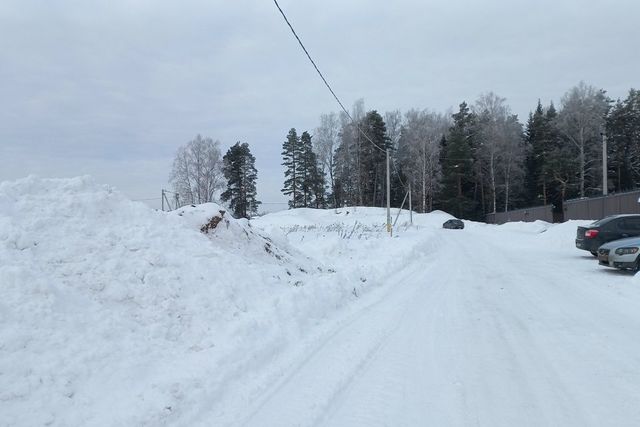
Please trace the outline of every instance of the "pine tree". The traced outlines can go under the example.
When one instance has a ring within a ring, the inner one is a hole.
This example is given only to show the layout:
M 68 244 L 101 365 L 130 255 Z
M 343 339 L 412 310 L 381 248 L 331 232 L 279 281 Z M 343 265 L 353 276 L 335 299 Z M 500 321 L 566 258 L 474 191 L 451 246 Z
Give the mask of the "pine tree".
M 534 113 L 530 114 L 526 131 L 527 152 L 526 167 L 526 182 L 527 200 L 530 205 L 546 205 L 550 203 L 551 199 L 552 185 L 553 177 L 550 168 L 549 156 L 558 140 L 554 133 L 554 122 L 556 115 L 555 107 L 551 103 L 546 112 L 539 100 L 536 109 Z
M 539 190 L 539 185 L 542 165 L 544 162 L 543 156 L 544 150 L 541 128 L 545 119 L 543 108 L 539 99 L 534 113 L 530 113 L 525 132 L 527 145 L 526 174 L 525 184 L 527 195 L 527 200 L 531 206 L 539 204 L 540 199 L 544 199 L 544 195 L 541 197 Z M 547 202 L 543 200 L 543 205 Z
M 479 216 L 475 209 L 474 194 L 475 188 L 473 168 L 472 145 L 473 126 L 476 118 L 470 111 L 465 101 L 460 106 L 459 112 L 453 115 L 454 122 L 442 151 L 442 159 L 443 181 L 440 196 L 441 205 L 444 210 L 460 218 L 475 218 Z
M 549 158 L 551 154 L 560 143 L 560 139 L 556 123 L 557 116 L 557 112 L 553 103 L 552 102 L 546 110 L 540 136 L 541 144 L 541 150 L 542 160 L 539 165 L 538 184 L 541 192 L 543 203 L 546 205 L 552 203 L 557 197 L 558 191 L 553 189 L 553 179 L 554 179 L 552 167 Z
M 311 189 L 313 197 L 313 203 L 316 208 L 326 208 L 327 204 L 326 191 L 326 176 L 317 162 L 313 163 L 312 176 L 312 182 Z
M 300 155 L 298 165 L 298 170 L 297 174 L 300 178 L 301 185 L 300 187 L 302 203 L 301 207 L 308 207 L 312 205 L 313 191 L 315 175 L 315 170 L 317 167 L 317 162 L 315 153 L 313 152 L 312 139 L 310 134 L 305 130 L 300 137 Z
M 631 89 L 627 98 L 623 101 L 618 100 L 611 110 L 606 123 L 606 130 L 608 141 L 608 152 L 610 153 L 609 170 L 613 172 L 612 186 L 615 191 L 622 191 L 637 188 L 640 183 L 640 91 Z
M 303 195 L 301 190 L 303 179 L 299 174 L 301 157 L 301 144 L 300 139 L 297 135 L 295 128 L 291 128 L 289 132 L 286 140 L 283 144 L 283 152 L 282 150 L 283 161 L 282 165 L 285 166 L 285 176 L 284 187 L 281 191 L 286 195 L 291 197 L 288 203 L 290 208 L 296 208 L 303 205 Z
M 314 206 L 318 208 L 325 206 L 325 177 L 318 162 L 317 156 L 314 150 L 311 136 L 306 130 L 301 136 L 301 143 L 300 170 L 299 174 L 302 178 L 302 182 L 303 206 L 308 207 Z
M 255 167 L 255 158 L 251 153 L 248 144 L 238 142 L 231 147 L 223 157 L 223 172 L 227 182 L 227 190 L 221 194 L 221 201 L 228 201 L 235 218 L 248 218 L 257 213 L 257 208 L 261 202 L 256 200 L 256 189 L 257 171 Z
M 386 149 L 392 150 L 392 143 L 386 132 L 386 125 L 381 115 L 377 111 L 373 110 L 367 113 L 362 123 L 361 127 L 371 141 L 365 140 L 360 145 L 360 167 L 359 172 L 362 191 L 363 206 L 384 206 L 386 197 Z

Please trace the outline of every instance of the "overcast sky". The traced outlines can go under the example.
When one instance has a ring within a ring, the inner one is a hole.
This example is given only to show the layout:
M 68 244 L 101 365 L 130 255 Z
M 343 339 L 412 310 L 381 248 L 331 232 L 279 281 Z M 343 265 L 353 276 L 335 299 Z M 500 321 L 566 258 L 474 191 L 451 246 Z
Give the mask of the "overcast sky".
M 199 133 L 220 140 L 224 151 L 236 141 L 248 142 L 257 160 L 259 199 L 267 203 L 280 202 L 283 177 L 280 154 L 282 142 L 290 128 L 314 131 L 321 114 L 339 110 L 337 105 L 313 70 L 271 0 L 191 0 L 175 1 L 145 0 L 1 0 L 0 9 L 0 182 L 34 174 L 44 177 L 66 177 L 91 174 L 98 182 L 113 185 L 133 199 L 157 198 L 167 183 L 175 150 Z M 491 90 L 504 98 L 523 123 L 538 100 L 558 102 L 566 90 L 581 81 L 606 90 L 612 98 L 624 97 L 631 87 L 639 88 L 640 66 L 640 3 L 636 0 L 605 1 L 443 0 L 279 0 L 283 9 L 337 94 L 347 106 L 363 97 L 367 108 L 383 112 L 396 109 L 425 108 L 443 111 Z M 267 211 L 282 205 L 263 205 Z

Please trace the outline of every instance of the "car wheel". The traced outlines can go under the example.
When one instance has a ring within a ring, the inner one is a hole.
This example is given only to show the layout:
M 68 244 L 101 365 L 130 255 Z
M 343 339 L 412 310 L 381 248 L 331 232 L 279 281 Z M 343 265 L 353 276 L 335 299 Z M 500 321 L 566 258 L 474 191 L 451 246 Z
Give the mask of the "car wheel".
M 634 267 L 632 269 L 633 272 L 637 272 L 640 271 L 640 255 L 639 255 L 636 260 Z

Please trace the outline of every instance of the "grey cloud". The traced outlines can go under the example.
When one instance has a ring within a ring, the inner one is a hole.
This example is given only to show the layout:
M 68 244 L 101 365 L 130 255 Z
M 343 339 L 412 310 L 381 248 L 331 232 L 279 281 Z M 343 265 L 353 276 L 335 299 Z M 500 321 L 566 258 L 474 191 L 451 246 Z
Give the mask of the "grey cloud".
M 249 142 L 257 159 L 260 198 L 271 201 L 281 200 L 280 146 L 289 127 L 313 130 L 321 113 L 339 110 L 269 1 L 70 1 L 5 0 L 0 6 L 0 158 L 13 166 L 0 168 L 0 180 L 12 179 L 32 173 L 52 175 L 94 174 L 139 198 L 143 192 L 153 196 L 166 182 L 174 151 L 198 133 L 221 140 L 226 148 L 238 140 Z M 305 1 L 281 0 L 281 4 L 327 77 L 346 105 L 364 96 L 367 106 L 381 111 L 426 107 L 442 111 L 464 100 L 472 102 L 480 93 L 492 90 L 504 97 L 523 121 L 538 99 L 557 102 L 567 89 L 581 80 L 608 90 L 611 96 L 622 98 L 640 74 L 636 21 L 640 7 L 635 1 L 481 1 Z

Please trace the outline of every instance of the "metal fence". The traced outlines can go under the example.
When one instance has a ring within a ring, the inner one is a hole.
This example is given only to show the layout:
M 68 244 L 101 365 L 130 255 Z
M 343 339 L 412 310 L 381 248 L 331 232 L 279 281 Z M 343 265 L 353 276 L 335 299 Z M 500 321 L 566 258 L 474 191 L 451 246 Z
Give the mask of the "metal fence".
M 503 224 L 507 222 L 515 222 L 519 221 L 526 222 L 532 222 L 538 220 L 549 222 L 553 222 L 553 214 L 551 205 L 547 205 L 545 206 L 541 206 L 522 209 L 504 212 L 491 213 L 486 215 L 486 222 L 492 224 Z
M 594 220 L 602 218 L 609 215 L 618 214 L 629 214 L 633 213 L 640 214 L 640 205 L 639 201 L 640 195 L 640 191 L 630 191 L 632 192 L 621 193 L 605 196 L 590 198 L 569 200 L 565 201 L 564 208 L 564 220 L 579 219 Z
M 507 222 L 515 222 L 519 221 L 528 222 L 532 222 L 536 220 L 540 220 L 548 222 L 560 222 L 568 220 L 596 220 L 609 215 L 620 214 L 640 214 L 640 190 L 590 198 L 568 200 L 564 202 L 564 210 L 563 215 L 554 217 L 551 205 L 528 208 L 486 215 L 486 222 L 493 224 L 503 224 Z

